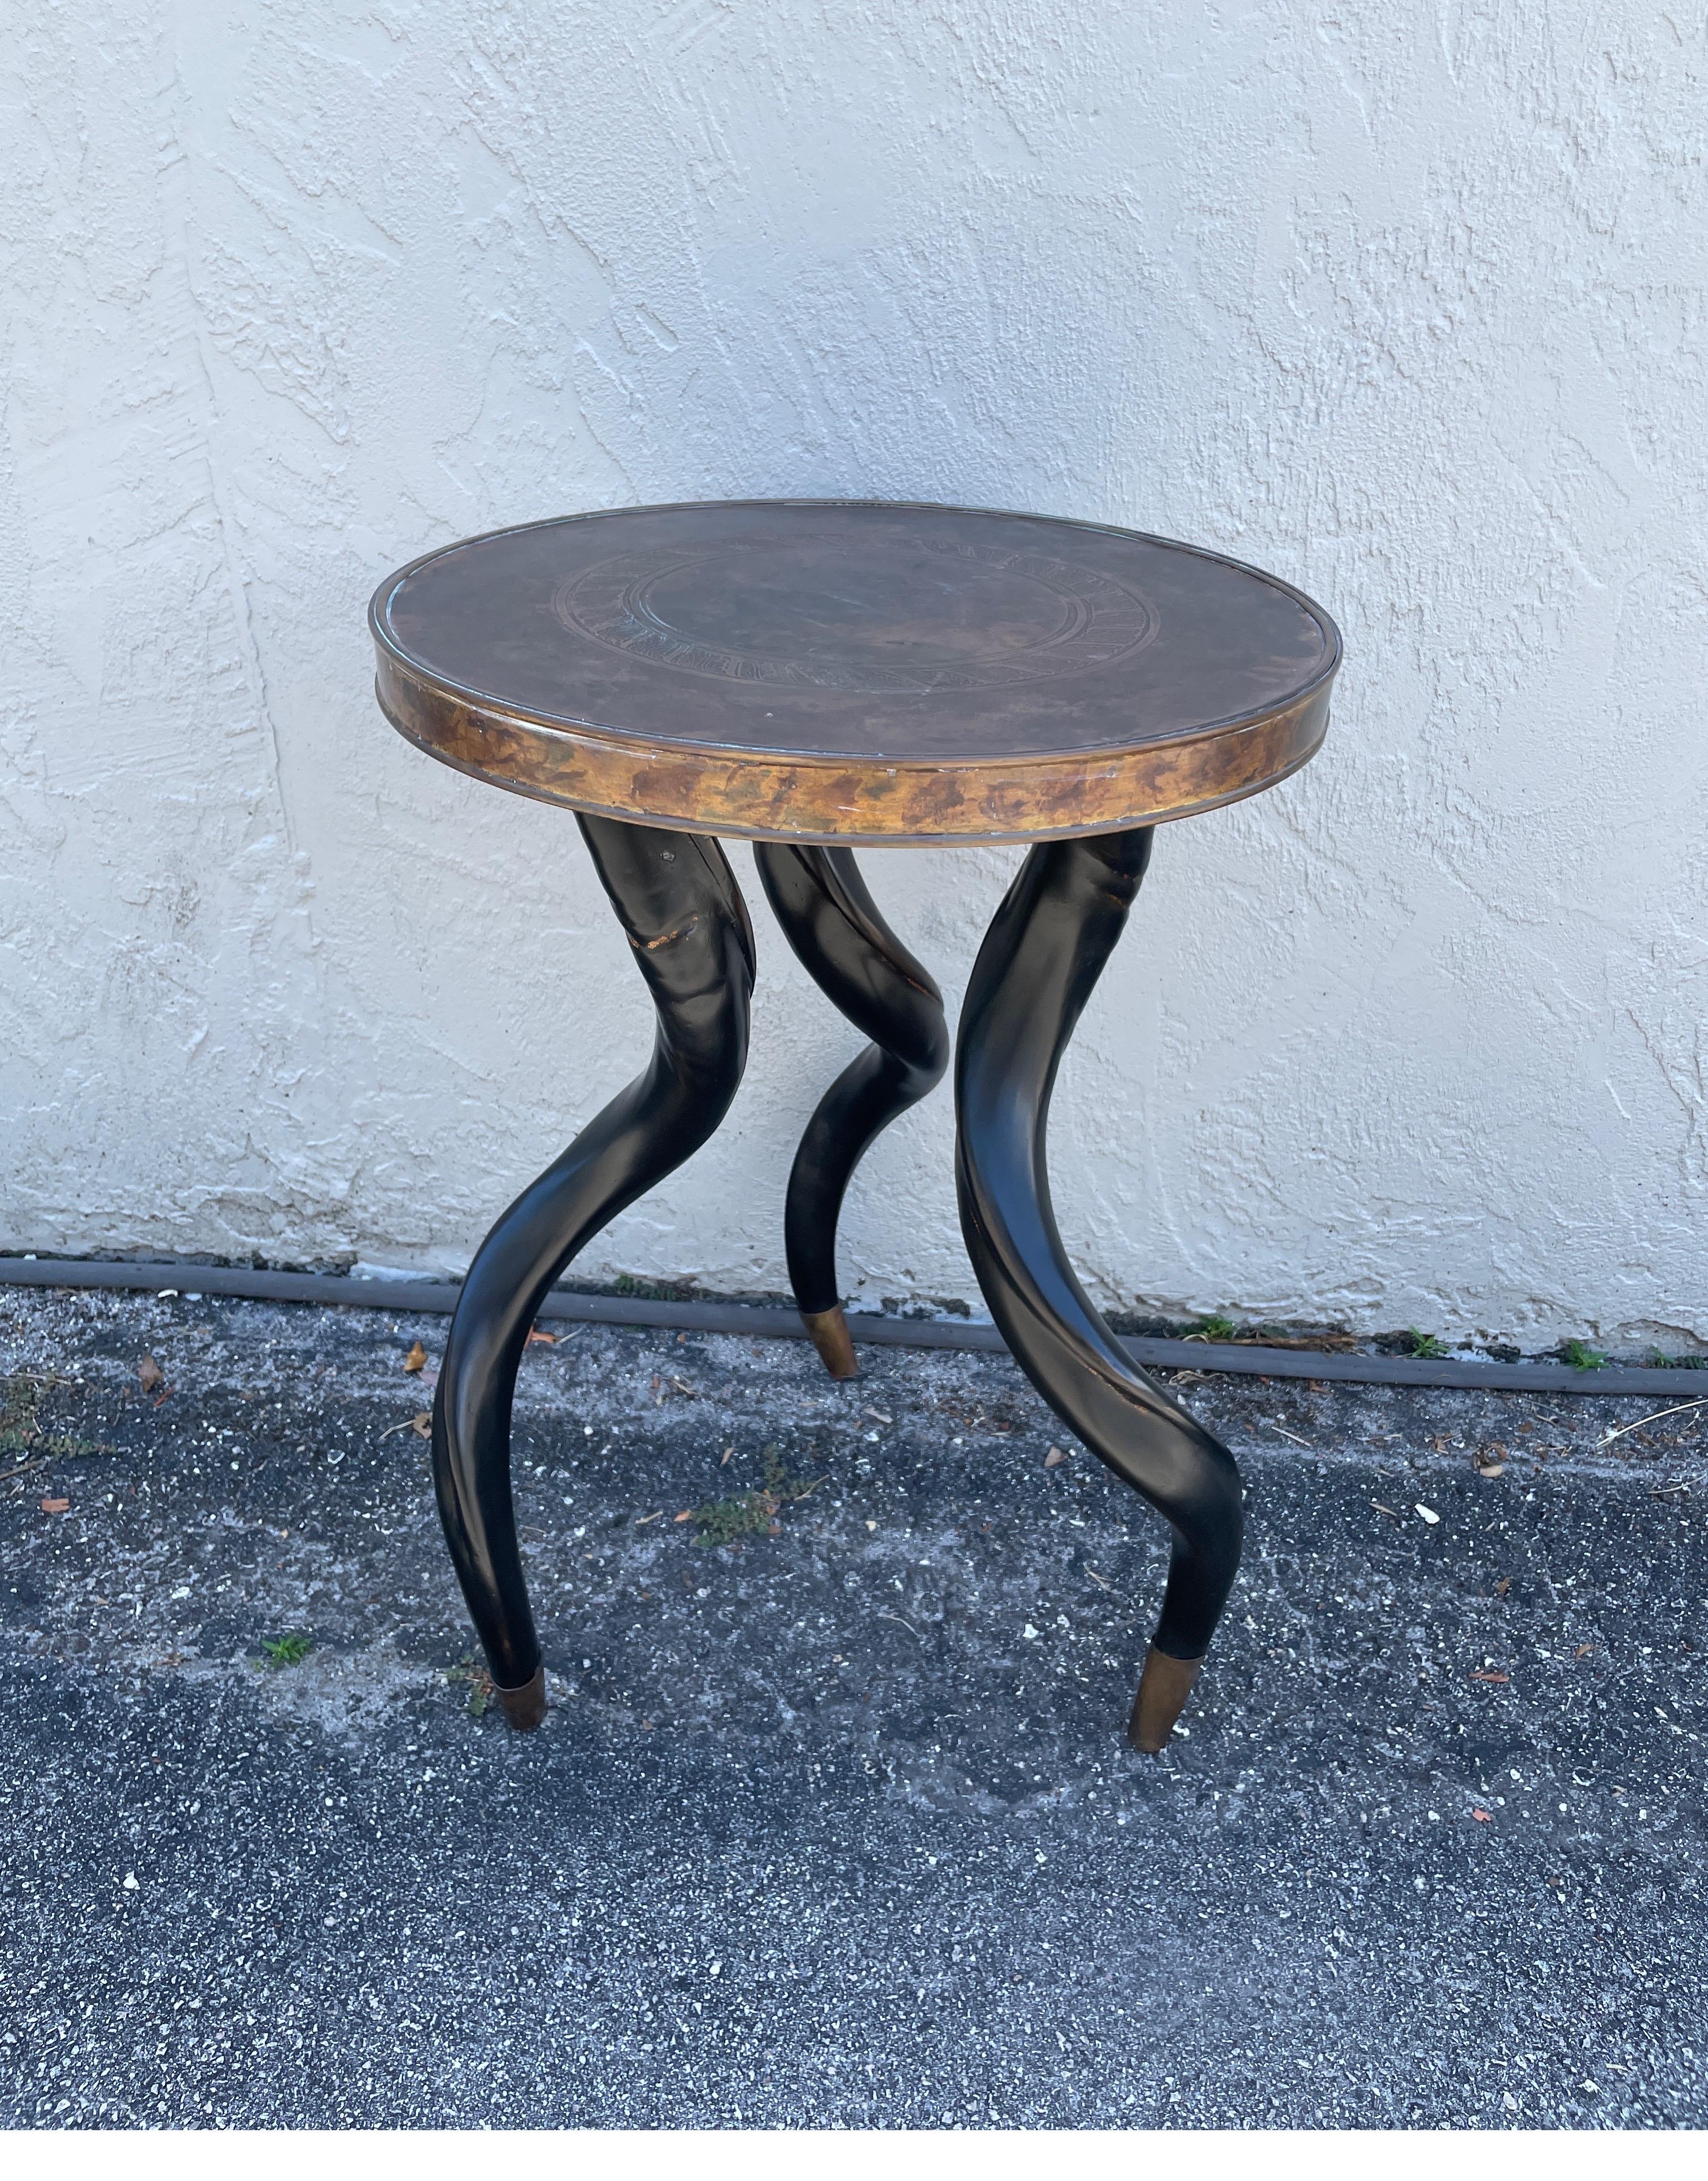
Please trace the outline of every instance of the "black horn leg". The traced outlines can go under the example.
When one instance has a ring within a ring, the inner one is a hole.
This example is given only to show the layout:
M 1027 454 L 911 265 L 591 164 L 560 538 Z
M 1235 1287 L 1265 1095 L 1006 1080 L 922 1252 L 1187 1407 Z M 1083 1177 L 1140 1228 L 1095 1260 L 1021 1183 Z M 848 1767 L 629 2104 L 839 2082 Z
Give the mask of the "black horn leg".
M 857 1367 L 840 1300 L 835 1242 L 840 1206 L 854 1168 L 879 1133 L 934 1087 L 945 1071 L 950 1049 L 940 992 L 934 980 L 891 931 L 873 903 L 850 849 L 758 843 L 754 853 L 761 881 L 791 946 L 824 993 L 873 1041 L 832 1084 L 808 1122 L 791 1169 L 785 1204 L 785 1251 L 791 1287 L 809 1335 L 834 1378 L 853 1378 Z
M 723 852 L 714 840 L 582 814 L 577 820 L 653 996 L 658 1019 L 653 1055 L 646 1070 L 587 1124 L 568 1149 L 501 1215 L 471 1263 L 449 1333 L 433 1414 L 433 1461 L 439 1512 L 455 1566 L 507 1719 L 519 1729 L 537 1725 L 545 1711 L 543 1665 L 519 1556 L 511 1492 L 509 1441 L 515 1377 L 531 1326 L 548 1289 L 576 1254 L 617 1213 L 684 1162 L 718 1127 L 741 1079 L 747 1046 L 754 946 L 746 908 Z
M 1174 1545 L 1165 1594 L 1128 1726 L 1129 1740 L 1142 1751 L 1160 1751 L 1184 1705 L 1231 1587 L 1240 1556 L 1243 1516 L 1239 1475 L 1228 1449 L 1131 1361 L 1074 1277 L 1061 1242 L 1051 1204 L 1045 1146 L 1049 1102 L 1062 1052 L 1124 924 L 1150 856 L 1151 833 L 1147 830 L 1040 846 L 1032 851 L 996 915 L 976 964 L 963 1010 L 956 1067 L 957 1185 L 966 1242 L 988 1305 L 1017 1359 L 1053 1411 L 1112 1469 L 1138 1490 L 1172 1526 Z

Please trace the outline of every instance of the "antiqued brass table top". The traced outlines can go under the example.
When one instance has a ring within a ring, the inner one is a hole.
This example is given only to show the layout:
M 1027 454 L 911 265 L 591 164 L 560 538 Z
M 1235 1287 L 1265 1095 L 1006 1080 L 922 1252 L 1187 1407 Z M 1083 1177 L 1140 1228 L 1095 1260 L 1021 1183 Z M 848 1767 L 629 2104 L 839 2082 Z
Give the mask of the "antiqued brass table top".
M 1341 639 L 1325 612 L 1280 579 L 1187 544 L 1090 523 L 928 505 L 755 500 L 592 513 L 502 530 L 427 554 L 382 584 L 371 609 L 381 705 L 403 734 L 453 766 L 515 791 L 588 812 L 714 835 L 848 845 L 1049 839 L 1139 826 L 1232 801 L 1275 784 L 1305 763 L 1321 743 Z

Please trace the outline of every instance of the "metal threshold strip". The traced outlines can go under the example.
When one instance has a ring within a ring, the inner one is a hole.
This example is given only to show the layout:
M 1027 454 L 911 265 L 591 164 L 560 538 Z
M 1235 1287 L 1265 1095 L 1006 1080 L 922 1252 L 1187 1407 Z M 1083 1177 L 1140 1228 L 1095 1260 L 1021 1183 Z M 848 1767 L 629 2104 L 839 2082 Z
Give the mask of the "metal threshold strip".
M 1227 1342 L 1127 1337 L 1122 1344 L 1143 1367 L 1294 1380 L 1590 1395 L 1665 1394 L 1687 1391 L 1696 1374 L 1689 1370 L 1610 1365 L 1586 1372 L 1560 1364 L 1485 1362 L 1276 1348 Z M 168 1262 L 141 1263 L 0 1256 L 0 1284 L 43 1288 L 187 1293 L 232 1298 L 450 1314 L 460 1292 L 458 1283 L 351 1278 Z M 732 1302 L 662 1300 L 556 1290 L 548 1295 L 539 1316 L 550 1320 L 793 1339 L 807 1337 L 794 1311 Z M 857 1344 L 1004 1353 L 1006 1345 L 994 1325 L 850 1312 L 846 1322 Z

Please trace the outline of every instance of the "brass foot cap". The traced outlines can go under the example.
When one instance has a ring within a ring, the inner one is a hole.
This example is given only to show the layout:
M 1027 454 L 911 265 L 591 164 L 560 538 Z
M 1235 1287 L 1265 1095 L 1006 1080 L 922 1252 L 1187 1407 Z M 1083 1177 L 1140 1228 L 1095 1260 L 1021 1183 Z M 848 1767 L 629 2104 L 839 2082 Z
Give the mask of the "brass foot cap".
M 1134 1749 L 1154 1755 L 1165 1749 L 1200 1670 L 1204 1659 L 1184 1660 L 1168 1656 L 1153 1647 L 1149 1650 L 1127 1727 L 1127 1741 Z
M 503 1712 L 508 1725 L 515 1731 L 533 1731 L 542 1724 L 547 1711 L 543 1668 L 543 1665 L 527 1683 L 515 1688 L 494 1687 L 493 1694 Z
M 822 1312 L 802 1312 L 802 1324 L 830 1375 L 837 1380 L 849 1380 L 858 1375 L 858 1367 L 843 1309 L 838 1304 Z

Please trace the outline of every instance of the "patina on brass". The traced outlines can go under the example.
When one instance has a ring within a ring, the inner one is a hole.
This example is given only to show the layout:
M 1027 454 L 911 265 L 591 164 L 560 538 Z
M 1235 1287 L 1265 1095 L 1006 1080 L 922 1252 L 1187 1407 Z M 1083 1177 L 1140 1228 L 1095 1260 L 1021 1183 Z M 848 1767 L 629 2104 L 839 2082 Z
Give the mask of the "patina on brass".
M 1166 1747 L 1204 1663 L 1203 1659 L 1179 1660 L 1152 1647 L 1148 1652 L 1127 1728 L 1127 1740 L 1132 1748 L 1143 1753 L 1160 1754 Z
M 543 1724 L 547 1712 L 543 1665 L 540 1666 L 527 1682 L 516 1689 L 495 1687 L 493 1692 L 509 1725 L 518 1731 L 531 1731 Z
M 811 1341 L 832 1378 L 843 1381 L 858 1376 L 858 1366 L 844 1311 L 840 1304 L 823 1311 L 801 1312 L 802 1322 Z
M 518 792 L 583 810 L 717 836 L 846 845 L 1033 841 L 1127 829 L 1223 804 L 1270 787 L 1301 766 L 1321 743 L 1341 640 L 1322 610 L 1279 580 L 1194 548 L 1102 526 L 927 505 L 784 501 L 653 508 L 578 516 L 490 534 L 426 555 L 382 584 L 371 607 L 381 707 L 402 734 L 453 767 Z

